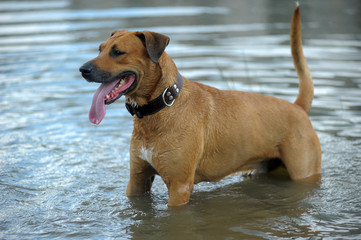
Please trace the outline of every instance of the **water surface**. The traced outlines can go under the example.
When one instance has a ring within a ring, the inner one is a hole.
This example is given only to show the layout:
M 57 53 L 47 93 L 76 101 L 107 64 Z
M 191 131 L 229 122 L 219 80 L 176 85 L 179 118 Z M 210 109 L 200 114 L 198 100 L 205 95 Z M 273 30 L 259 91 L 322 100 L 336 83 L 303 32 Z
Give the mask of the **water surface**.
M 97 84 L 89 84 L 82 79 L 78 71 L 80 65 L 97 55 L 98 47 L 116 29 L 156 31 L 170 36 L 171 41 L 166 50 L 176 63 L 181 73 L 188 78 L 223 89 L 234 89 L 260 93 L 294 101 L 298 92 L 298 81 L 290 55 L 288 31 L 294 2 L 273 0 L 247 1 L 226 0 L 222 1 L 105 1 L 65 0 L 61 1 L 0 1 L 0 239 L 236 239 L 359 239 L 361 235 L 361 176 L 361 18 L 361 4 L 358 0 L 330 1 L 301 1 L 304 49 L 315 82 L 315 97 L 310 117 L 322 144 L 322 182 L 317 186 L 290 182 L 284 176 L 274 175 L 248 178 L 238 175 L 228 177 L 217 183 L 203 183 L 196 185 L 189 204 L 181 209 L 167 209 L 167 190 L 160 177 L 156 178 L 152 193 L 144 197 L 131 200 L 124 196 L 129 174 L 129 142 L 133 126 L 131 117 L 124 107 L 124 98 L 107 107 L 107 114 L 100 126 L 92 126 L 87 116 Z

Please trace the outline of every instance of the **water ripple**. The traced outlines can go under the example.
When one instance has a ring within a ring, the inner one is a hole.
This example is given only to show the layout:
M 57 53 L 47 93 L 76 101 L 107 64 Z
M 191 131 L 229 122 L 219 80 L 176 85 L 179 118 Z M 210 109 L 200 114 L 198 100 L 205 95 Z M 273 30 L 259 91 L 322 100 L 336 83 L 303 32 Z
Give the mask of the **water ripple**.
M 132 118 L 124 107 L 124 98 L 107 107 L 107 116 L 99 127 L 89 124 L 88 117 L 92 96 L 99 84 L 85 83 L 78 71 L 78 67 L 98 54 L 98 46 L 116 29 L 157 31 L 170 36 L 171 41 L 166 51 L 174 60 L 182 74 L 192 80 L 223 89 L 243 90 L 274 96 L 293 102 L 298 94 L 298 79 L 291 59 L 289 45 L 289 21 L 294 3 L 242 1 L 207 2 L 199 1 L 193 6 L 179 2 L 176 8 L 167 1 L 159 1 L 155 7 L 148 1 L 84 1 L 57 0 L 53 1 L 0 1 L 0 193 L 0 239 L 51 239 L 55 238 L 114 239 L 148 238 L 153 239 L 171 239 L 176 236 L 183 239 L 248 239 L 252 238 L 279 239 L 300 238 L 359 239 L 360 207 L 359 185 L 360 181 L 361 111 L 361 52 L 358 2 L 353 0 L 325 3 L 306 0 L 302 5 L 305 52 L 314 80 L 315 94 L 310 119 L 319 136 L 323 150 L 322 182 L 316 186 L 289 182 L 285 173 L 249 178 L 238 175 L 230 176 L 217 183 L 202 183 L 195 186 L 190 204 L 180 209 L 168 209 L 166 205 L 168 198 L 167 188 L 161 178 L 155 178 L 151 195 L 129 200 L 125 195 L 129 172 L 129 143 L 132 132 Z
M 138 8 L 126 8 L 91 10 L 93 9 L 81 10 L 48 10 L 44 11 L 22 12 L 18 12 L 4 13 L 0 15 L 0 23 L 13 23 L 26 22 L 30 19 L 34 22 L 65 21 L 63 20 L 89 20 L 109 18 L 118 18 L 116 19 L 128 18 L 161 17 L 188 16 L 192 16 L 206 14 L 226 14 L 229 12 L 227 8 L 221 7 L 199 7 L 194 6 L 190 7 L 160 7 Z

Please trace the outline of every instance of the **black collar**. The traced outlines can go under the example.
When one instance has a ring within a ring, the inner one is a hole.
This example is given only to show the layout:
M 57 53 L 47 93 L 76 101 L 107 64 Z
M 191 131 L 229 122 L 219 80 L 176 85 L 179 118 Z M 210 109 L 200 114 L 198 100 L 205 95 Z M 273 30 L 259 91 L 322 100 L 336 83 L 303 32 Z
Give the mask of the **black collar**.
M 134 107 L 130 104 L 126 102 L 126 107 L 129 112 L 132 116 L 135 115 L 139 118 L 143 118 L 145 116 L 153 114 L 159 111 L 167 106 L 172 106 L 175 100 L 178 96 L 183 86 L 183 79 L 179 72 L 178 71 L 177 77 L 177 81 L 174 85 L 170 87 L 165 89 L 163 93 L 153 100 L 151 101 L 147 104 L 140 106 L 134 106 Z

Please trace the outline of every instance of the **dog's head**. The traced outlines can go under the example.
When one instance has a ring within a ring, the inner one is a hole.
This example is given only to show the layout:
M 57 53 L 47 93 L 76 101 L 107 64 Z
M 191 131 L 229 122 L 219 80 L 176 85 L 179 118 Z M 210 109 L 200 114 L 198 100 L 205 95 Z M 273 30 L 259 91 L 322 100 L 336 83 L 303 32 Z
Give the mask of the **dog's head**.
M 169 42 L 169 38 L 161 34 L 147 31 L 139 32 L 117 31 L 111 34 L 110 38 L 99 46 L 99 55 L 95 58 L 81 66 L 79 70 L 84 78 L 88 81 L 101 83 L 93 98 L 92 106 L 89 113 L 89 120 L 95 124 L 99 124 L 105 116 L 105 104 L 111 104 L 123 95 L 146 95 L 153 83 L 147 79 L 155 79 L 159 78 L 159 66 L 158 61 Z

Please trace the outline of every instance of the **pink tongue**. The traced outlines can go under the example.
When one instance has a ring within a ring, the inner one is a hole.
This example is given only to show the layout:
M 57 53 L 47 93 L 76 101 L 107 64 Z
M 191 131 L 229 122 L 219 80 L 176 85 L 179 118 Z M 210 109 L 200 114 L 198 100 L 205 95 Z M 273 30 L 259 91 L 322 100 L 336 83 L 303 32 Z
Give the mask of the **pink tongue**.
M 119 85 L 119 81 L 112 81 L 114 82 L 106 83 L 102 83 L 94 95 L 91 108 L 89 112 L 89 120 L 94 124 L 98 125 L 103 119 L 105 115 L 106 110 L 105 109 L 105 97 L 118 83 Z

